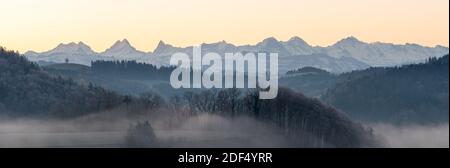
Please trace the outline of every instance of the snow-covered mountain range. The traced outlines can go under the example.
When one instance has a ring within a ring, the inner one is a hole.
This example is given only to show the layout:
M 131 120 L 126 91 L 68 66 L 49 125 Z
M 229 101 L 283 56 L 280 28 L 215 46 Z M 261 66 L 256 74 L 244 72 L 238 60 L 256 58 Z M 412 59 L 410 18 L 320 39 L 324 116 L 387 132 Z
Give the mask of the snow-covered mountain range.
M 237 46 L 223 41 L 215 43 L 205 44 L 201 44 L 203 53 L 212 52 L 216 52 L 220 54 L 242 52 L 275 52 L 279 54 L 279 68 L 281 73 L 291 70 L 307 66 L 317 67 L 334 73 L 338 73 L 367 68 L 367 67 L 390 66 L 421 62 L 431 57 L 439 57 L 449 53 L 449 48 L 441 46 L 429 47 L 413 44 L 407 44 L 403 45 L 379 42 L 371 43 L 362 42 L 354 37 L 345 38 L 330 46 L 323 47 L 310 45 L 299 37 L 293 37 L 287 41 L 280 41 L 272 37 L 270 37 L 254 45 L 247 45 Z M 132 60 L 152 64 L 159 66 L 165 66 L 169 65 L 170 56 L 177 52 L 192 53 L 192 47 L 176 47 L 161 41 L 153 52 L 148 52 L 140 51 L 135 48 L 125 39 L 116 42 L 109 48 L 103 52 L 98 53 L 94 51 L 87 45 L 82 42 L 77 43 L 61 44 L 52 50 L 40 53 L 29 51 L 24 54 L 29 60 L 38 62 L 41 61 L 58 63 L 62 63 L 68 60 L 72 63 L 90 65 L 91 61 L 100 60 Z

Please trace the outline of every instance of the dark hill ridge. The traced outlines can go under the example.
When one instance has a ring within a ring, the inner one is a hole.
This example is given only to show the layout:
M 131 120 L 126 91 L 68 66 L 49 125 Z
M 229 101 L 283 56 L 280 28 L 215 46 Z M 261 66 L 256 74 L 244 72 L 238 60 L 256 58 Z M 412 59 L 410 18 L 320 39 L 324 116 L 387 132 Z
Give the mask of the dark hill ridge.
M 350 120 L 345 113 L 339 111 L 329 106 L 327 106 L 317 99 L 308 98 L 302 94 L 289 90 L 291 89 L 280 88 L 278 98 L 271 100 L 262 100 L 257 108 L 257 114 L 261 117 L 273 122 L 285 129 L 285 132 L 290 133 L 301 138 L 302 134 L 298 135 L 298 132 L 308 135 L 303 137 L 313 137 L 313 139 L 304 138 L 302 143 L 312 144 L 312 146 L 319 147 L 373 147 L 377 142 L 370 129 L 367 129 L 363 126 Z
M 305 67 L 287 72 L 285 76 L 282 76 L 279 80 L 281 86 L 288 87 L 294 90 L 302 93 L 310 97 L 318 97 L 326 91 L 326 89 L 333 87 L 337 83 L 338 75 L 333 74 L 321 69 L 316 68 L 312 67 Z
M 139 95 L 146 92 L 157 92 L 165 95 L 163 96 L 170 96 L 169 92 L 174 92 L 169 83 L 170 74 L 174 68 L 172 67 L 161 67 L 159 68 L 153 65 L 148 64 L 138 63 L 135 61 L 93 61 L 91 67 L 77 64 L 54 64 L 46 66 L 43 66 L 43 70 L 54 76 L 63 76 L 77 80 L 89 82 L 102 87 L 122 94 Z
M 336 86 L 328 91 L 323 97 L 323 100 L 336 107 L 346 112 L 353 118 L 366 121 L 378 122 L 411 123 L 423 123 L 448 122 L 449 106 L 449 70 L 448 55 L 440 58 L 431 58 L 426 63 L 407 65 L 399 67 L 385 68 L 370 68 L 366 70 L 347 73 L 340 76 L 340 80 Z
M 350 117 L 354 119 L 373 122 L 404 123 L 402 124 L 448 122 L 448 113 L 449 109 L 448 100 L 449 85 L 448 72 L 448 55 L 442 57 L 429 59 L 426 63 L 413 64 L 396 67 L 376 68 L 369 68 L 365 70 L 354 71 L 338 75 L 332 74 L 322 70 L 314 68 L 304 68 L 288 72 L 286 75 L 280 78 L 280 85 L 291 88 L 310 97 L 316 97 L 321 99 L 325 102 L 349 114 Z
M 312 67 L 305 67 L 295 70 L 289 71 L 285 74 L 288 75 L 295 75 L 312 74 L 328 74 L 330 73 L 326 71 L 318 68 Z
M 50 69 L 63 70 L 80 71 L 85 71 L 89 70 L 90 67 L 88 66 L 77 64 L 68 63 L 64 63 L 62 64 L 52 64 L 44 66 L 46 68 Z
M 121 104 L 123 97 L 113 92 L 88 84 L 82 85 L 72 80 L 61 77 L 52 77 L 35 64 L 28 61 L 17 53 L 0 48 L 0 113 L 15 117 L 31 116 L 36 117 L 73 117 L 112 108 Z
M 249 116 L 273 125 L 280 129 L 280 133 L 290 138 L 294 147 L 373 147 L 379 145 L 377 139 L 372 133 L 371 129 L 354 122 L 348 118 L 346 114 L 322 103 L 317 99 L 312 99 L 286 88 L 280 88 L 277 98 L 268 100 L 263 100 L 259 99 L 259 91 L 249 91 L 243 94 L 237 89 L 222 90 L 218 92 L 212 91 L 206 91 L 198 93 L 188 93 L 183 97 L 188 97 L 186 100 L 190 111 L 197 113 L 211 113 L 230 117 Z

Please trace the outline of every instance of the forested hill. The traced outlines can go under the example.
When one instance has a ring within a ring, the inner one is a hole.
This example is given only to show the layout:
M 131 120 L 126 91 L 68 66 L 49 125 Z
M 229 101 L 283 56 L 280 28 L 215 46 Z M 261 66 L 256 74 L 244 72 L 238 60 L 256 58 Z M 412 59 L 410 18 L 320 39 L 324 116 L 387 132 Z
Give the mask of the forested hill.
M 0 115 L 12 116 L 23 117 L 21 116 L 45 117 L 49 116 L 56 117 L 69 117 L 78 116 L 92 112 L 108 109 L 119 105 L 123 102 L 123 97 L 114 93 L 89 84 L 81 84 L 67 78 L 55 77 L 50 76 L 37 65 L 28 61 L 22 56 L 15 52 L 6 50 L 0 47 Z
M 318 97 L 324 93 L 327 89 L 333 87 L 338 79 L 339 76 L 320 69 L 315 68 L 311 67 L 305 67 L 296 70 L 290 71 L 284 76 L 281 77 L 279 81 L 281 86 L 288 87 L 294 90 L 302 93 L 310 97 Z
M 223 116 L 230 118 L 234 118 L 242 116 L 249 116 L 263 122 L 275 126 L 280 129 L 280 134 L 292 138 L 292 142 L 295 147 L 372 147 L 381 145 L 370 129 L 358 123 L 354 122 L 343 113 L 331 107 L 325 105 L 318 100 L 309 98 L 300 93 L 291 90 L 287 88 L 280 87 L 277 98 L 267 100 L 259 99 L 259 90 L 248 90 L 244 92 L 238 89 L 208 90 L 196 93 L 192 92 L 187 92 L 181 97 L 174 97 L 173 100 L 178 104 L 185 104 L 185 106 L 175 106 L 175 108 L 183 108 L 176 111 L 182 111 L 195 114 L 206 113 Z
M 387 68 L 370 68 L 366 70 L 348 73 L 340 76 L 341 81 L 326 93 L 322 98 L 326 102 L 346 112 L 353 118 L 368 121 L 378 121 L 400 123 L 420 123 L 443 122 L 448 122 L 449 106 L 449 68 L 448 55 L 440 58 L 435 58 L 429 59 L 426 63 L 409 65 L 399 67 Z
M 175 67 L 157 67 L 153 65 L 140 63 L 133 61 L 93 61 L 91 67 L 83 65 L 66 63 L 62 64 L 55 64 L 43 66 L 43 70 L 54 76 L 62 76 L 79 81 L 86 81 L 121 94 L 134 95 L 139 95 L 146 92 L 156 92 L 162 95 L 169 96 L 175 91 L 173 90 L 169 83 L 169 77 L 174 68 Z
M 139 63 L 135 61 L 95 61 L 91 63 L 91 68 L 94 73 L 101 75 L 108 76 L 112 76 L 119 77 L 124 79 L 147 80 L 167 80 L 168 82 L 171 73 L 176 67 L 165 67 L 163 66 L 159 68 L 154 65 L 142 63 Z

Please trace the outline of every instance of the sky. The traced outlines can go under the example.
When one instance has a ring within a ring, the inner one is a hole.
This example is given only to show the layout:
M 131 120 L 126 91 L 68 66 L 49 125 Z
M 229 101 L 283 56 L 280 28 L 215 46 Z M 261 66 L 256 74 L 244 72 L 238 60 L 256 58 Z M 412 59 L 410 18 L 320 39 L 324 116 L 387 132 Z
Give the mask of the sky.
M 370 42 L 389 42 L 398 44 L 413 43 L 429 46 L 441 45 L 448 46 L 449 42 L 449 0 L 268 0 L 116 0 L 0 0 L 0 45 L 9 49 L 23 52 L 30 50 L 41 52 L 54 48 L 60 43 L 78 42 L 82 41 L 91 46 L 97 53 L 103 51 L 112 45 L 115 41 L 126 38 L 139 50 L 148 51 L 153 51 L 160 40 L 173 45 L 182 47 L 196 44 L 217 42 L 223 40 L 237 45 L 248 44 L 254 44 L 268 37 L 273 37 L 283 41 L 297 35 L 312 45 L 328 46 L 345 37 L 354 36 L 363 41 Z

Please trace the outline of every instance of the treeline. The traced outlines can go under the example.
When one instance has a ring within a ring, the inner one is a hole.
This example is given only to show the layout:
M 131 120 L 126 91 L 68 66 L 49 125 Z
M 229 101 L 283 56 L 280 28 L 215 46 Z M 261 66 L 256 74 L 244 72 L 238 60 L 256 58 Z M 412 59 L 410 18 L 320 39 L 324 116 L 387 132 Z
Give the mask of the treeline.
M 339 76 L 339 80 L 334 88 L 330 89 L 322 98 L 326 102 L 346 112 L 353 118 L 366 121 L 379 122 L 410 123 L 423 123 L 448 122 L 449 102 L 449 70 L 448 55 L 438 58 L 430 58 L 426 63 L 407 65 L 398 67 L 384 68 L 370 68 L 366 70 L 347 73 Z
M 95 61 L 91 63 L 91 68 L 93 72 L 98 74 L 118 77 L 126 79 L 154 80 L 169 80 L 171 72 L 174 70 L 174 67 L 158 67 L 151 64 L 139 63 L 135 61 Z
M 324 74 L 328 74 L 330 73 L 326 71 L 318 68 L 312 67 L 302 67 L 304 68 L 300 68 L 295 70 L 291 70 L 287 72 L 286 71 L 286 75 L 292 75 L 306 73 L 313 73 Z
M 194 115 L 202 113 L 207 113 L 230 117 L 247 116 L 272 124 L 283 130 L 283 134 L 296 140 L 295 145 L 299 147 L 368 147 L 376 144 L 372 133 L 361 125 L 354 123 L 342 113 L 330 107 L 323 105 L 319 100 L 308 98 L 299 93 L 296 93 L 288 89 L 280 88 L 277 99 L 267 100 L 259 99 L 259 92 L 256 90 L 249 90 L 244 93 L 236 89 L 209 90 L 197 93 L 187 92 L 182 96 L 173 97 L 172 102 L 173 106 L 179 111 L 187 111 Z
M 332 87 L 335 85 L 338 78 L 338 75 L 333 74 L 321 69 L 316 68 L 312 67 L 305 67 L 287 72 L 285 76 L 282 76 L 279 80 L 281 86 L 288 87 L 294 90 L 302 93 L 310 97 L 320 97 L 327 89 Z

